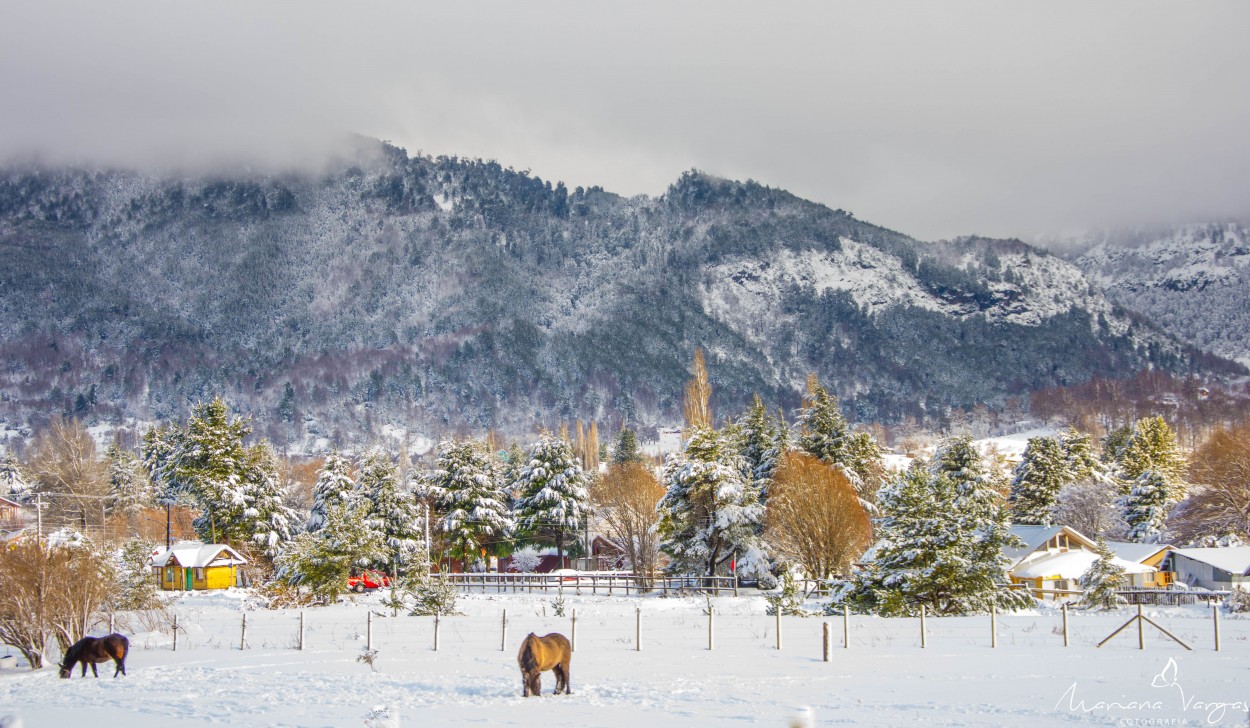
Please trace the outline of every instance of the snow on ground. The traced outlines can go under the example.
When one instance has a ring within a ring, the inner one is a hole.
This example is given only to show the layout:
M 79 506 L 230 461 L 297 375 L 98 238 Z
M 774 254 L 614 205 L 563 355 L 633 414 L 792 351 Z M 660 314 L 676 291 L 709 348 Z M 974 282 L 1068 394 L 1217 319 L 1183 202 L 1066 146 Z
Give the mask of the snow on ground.
M 816 726 L 962 726 L 1149 725 L 1146 721 L 1177 720 L 1176 725 L 1246 725 L 1250 685 L 1250 618 L 1223 615 L 1223 652 L 1213 651 L 1211 610 L 1201 607 L 1146 609 L 1146 613 L 1195 647 L 1191 653 L 1148 628 L 1145 652 L 1137 650 L 1136 629 L 1127 630 L 1102 649 L 1094 646 L 1134 613 L 1072 614 L 1072 647 L 1063 648 L 1059 613 L 1051 609 L 998 617 L 998 648 L 991 649 L 988 617 L 929 619 L 928 648 L 920 648 L 919 620 L 851 617 L 851 648 L 841 648 L 842 618 L 782 618 L 782 650 L 776 648 L 776 619 L 765 615 L 761 597 L 713 598 L 715 642 L 710 652 L 704 598 L 565 596 L 568 617 L 556 617 L 554 596 L 476 594 L 460 602 L 467 615 L 441 619 L 439 652 L 433 650 L 433 618 L 390 616 L 373 594 L 328 608 L 306 610 L 306 650 L 297 651 L 298 611 L 249 610 L 239 593 L 184 596 L 175 606 L 181 632 L 175 653 L 167 632 L 134 633 L 127 677 L 111 679 L 112 667 L 101 665 L 102 678 L 59 680 L 55 670 L 0 669 L 0 716 L 19 716 L 26 728 L 78 725 L 131 728 L 193 726 L 404 726 L 433 725 L 661 727 L 727 725 L 785 726 L 802 706 L 810 707 Z M 555 680 L 546 672 L 543 698 L 522 699 L 515 651 L 526 632 L 570 631 L 572 610 L 577 609 L 576 650 L 571 668 L 571 696 L 550 696 Z M 373 671 L 360 661 L 370 611 L 377 657 Z M 831 624 L 832 661 L 821 661 L 822 621 Z M 641 608 L 642 650 L 635 650 L 636 608 Z M 247 614 L 247 649 L 239 650 L 243 614 Z M 500 630 L 504 609 L 510 623 L 505 641 Z

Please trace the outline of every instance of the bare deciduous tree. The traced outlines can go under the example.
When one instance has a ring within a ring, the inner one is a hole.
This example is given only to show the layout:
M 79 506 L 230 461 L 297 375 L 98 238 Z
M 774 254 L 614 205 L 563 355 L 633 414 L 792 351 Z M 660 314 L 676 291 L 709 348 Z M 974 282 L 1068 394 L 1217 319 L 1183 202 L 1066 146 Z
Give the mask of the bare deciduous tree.
M 625 551 L 626 557 L 635 571 L 648 579 L 658 566 L 659 539 L 653 527 L 659 518 L 655 507 L 666 491 L 647 465 L 635 461 L 612 465 L 604 477 L 592 485 L 591 498 L 596 505 L 596 511 L 602 515 L 612 536 Z
M 1191 460 L 1189 475 L 1192 486 L 1190 497 L 1179 506 L 1171 524 L 1180 542 L 1186 542 L 1204 539 L 1216 539 L 1230 535 L 1250 541 L 1250 426 L 1244 426 L 1218 430 L 1198 449 Z
M 778 466 L 770 492 L 765 523 L 765 535 L 775 554 L 799 565 L 809 577 L 819 578 L 846 573 L 854 561 L 863 554 L 871 539 L 871 523 L 853 485 L 843 472 L 829 466 L 809 454 L 795 451 L 784 454 Z
M 63 651 L 83 637 L 104 604 L 117 594 L 118 588 L 109 559 L 85 545 L 53 546 L 34 540 L 24 540 L 0 552 L 0 602 L 0 640 L 17 648 L 33 669 L 41 668 L 49 644 L 54 638 Z
M 49 495 L 44 499 L 46 512 L 53 522 L 83 528 L 102 525 L 105 515 L 103 498 L 108 496 L 110 485 L 107 465 L 97 455 L 94 439 L 77 419 L 59 419 L 53 421 L 48 430 L 38 434 L 27 464 L 27 471 L 34 482 L 36 491 Z

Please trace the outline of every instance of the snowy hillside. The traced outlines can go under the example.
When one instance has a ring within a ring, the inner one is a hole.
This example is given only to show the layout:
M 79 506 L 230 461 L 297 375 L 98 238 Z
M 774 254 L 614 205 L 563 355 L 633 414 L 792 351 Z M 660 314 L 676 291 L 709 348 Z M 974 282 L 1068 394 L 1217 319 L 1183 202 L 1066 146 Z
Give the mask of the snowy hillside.
M 1084 270 L 1089 279 L 1105 288 L 1110 299 L 1158 323 L 1168 332 L 1189 343 L 1243 363 L 1250 363 L 1250 228 L 1245 223 L 1231 222 L 1185 226 L 1162 230 L 1101 233 L 1051 243 Z

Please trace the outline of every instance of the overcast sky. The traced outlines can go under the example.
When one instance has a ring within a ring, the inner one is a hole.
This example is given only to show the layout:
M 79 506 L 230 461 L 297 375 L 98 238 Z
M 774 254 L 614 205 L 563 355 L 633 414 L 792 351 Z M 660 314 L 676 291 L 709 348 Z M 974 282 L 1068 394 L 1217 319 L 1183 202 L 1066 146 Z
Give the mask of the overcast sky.
M 1250 216 L 1250 3 L 1242 2 L 781 2 L 364 2 L 80 2 L 35 1 L 0 5 L 0 154 L 130 164 L 312 159 L 328 140 L 348 130 L 393 141 L 413 152 L 486 157 L 571 186 L 597 184 L 620 194 L 659 194 L 687 168 L 770 184 L 926 240 L 971 233 L 1022 237 L 1092 226 L 1141 225 Z

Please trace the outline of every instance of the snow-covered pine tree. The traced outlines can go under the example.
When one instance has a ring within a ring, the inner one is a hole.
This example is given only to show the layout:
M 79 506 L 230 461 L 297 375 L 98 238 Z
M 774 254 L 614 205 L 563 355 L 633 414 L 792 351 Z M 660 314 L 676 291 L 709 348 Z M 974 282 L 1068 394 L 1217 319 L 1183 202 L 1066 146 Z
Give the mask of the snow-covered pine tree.
M 1126 488 L 1131 487 L 1146 470 L 1154 470 L 1172 486 L 1179 486 L 1181 490 L 1177 495 L 1183 497 L 1184 481 L 1187 471 L 1187 461 L 1177 441 L 1176 435 L 1161 416 L 1139 419 L 1134 426 L 1132 435 L 1120 453 L 1117 462 L 1117 476 Z
M 444 535 L 452 550 L 452 554 L 460 557 L 467 568 L 490 543 L 500 540 L 513 531 L 515 525 L 495 462 L 483 443 L 472 440 L 446 440 L 438 444 L 435 469 L 425 477 L 424 494 L 436 512 L 435 529 Z
M 781 457 L 785 452 L 788 441 L 788 434 L 783 423 L 774 422 L 768 413 L 758 393 L 748 411 L 734 424 L 739 453 L 745 461 L 747 472 L 762 502 L 766 501 L 769 488 Z
M 7 454 L 0 460 L 0 493 L 10 498 L 23 498 L 31 489 L 31 484 L 25 476 L 18 460 Z
M 529 450 L 527 463 L 520 473 L 512 488 L 519 496 L 515 507 L 514 516 L 518 527 L 532 534 L 549 536 L 553 539 L 562 563 L 566 538 L 571 535 L 575 537 L 584 522 L 588 501 L 588 480 L 565 440 L 545 435 Z
M 1064 452 L 1068 471 L 1066 483 L 1093 480 L 1106 480 L 1105 467 L 1093 453 L 1093 437 L 1074 428 L 1069 428 L 1060 433 L 1059 440 Z
M 1106 610 L 1115 609 L 1124 600 L 1115 593 L 1119 580 L 1125 572 L 1124 568 L 1115 562 L 1115 557 L 1103 539 L 1098 538 L 1096 548 L 1098 558 L 1080 578 L 1078 582 L 1084 593 L 1080 604 L 1086 607 Z
M 153 485 L 155 501 L 158 505 L 169 506 L 178 502 L 194 503 L 194 497 L 186 483 L 179 480 L 178 465 L 184 442 L 184 433 L 175 427 L 162 424 L 148 430 L 144 433 L 140 450 L 140 459 L 144 469 Z
M 758 492 L 744 474 L 746 468 L 735 447 L 717 432 L 701 427 L 694 429 L 683 453 L 670 455 L 664 467 L 663 482 L 667 490 L 657 507 L 661 517 L 657 528 L 661 538 L 660 549 L 672 557 L 671 568 L 680 573 L 715 575 L 717 568 L 738 553 L 741 561 L 761 566 L 766 560 L 758 534 L 764 511 Z
M 331 501 L 326 503 L 324 524 L 317 531 L 301 533 L 286 544 L 275 561 L 278 576 L 293 585 L 310 589 L 312 593 L 333 603 L 338 594 L 347 589 L 347 578 L 353 569 L 384 562 L 387 558 L 388 550 L 379 533 L 368 524 L 368 512 L 363 508 L 353 508 L 341 502 Z
M 313 500 L 306 526 L 307 531 L 315 533 L 326 525 L 326 511 L 330 504 L 336 503 L 349 507 L 354 503 L 355 495 L 350 462 L 336 451 L 332 451 L 326 457 L 319 471 L 313 490 Z
M 612 451 L 612 465 L 619 465 L 630 462 L 638 462 L 642 460 L 643 456 L 637 441 L 635 432 L 627 427 L 622 427 Z
M 837 399 L 824 388 L 814 373 L 809 375 L 804 403 L 798 414 L 797 423 L 799 434 L 797 441 L 798 448 L 829 464 L 845 464 L 850 430 L 846 418 L 842 415 Z
M 356 486 L 358 507 L 367 508 L 370 527 L 377 531 L 386 547 L 387 556 L 376 565 L 393 571 L 408 564 L 424 546 L 420 512 L 415 499 L 401 484 L 397 469 L 387 453 L 375 448 L 370 450 L 361 458 Z
M 1010 506 L 1012 519 L 1016 524 L 1051 525 L 1055 506 L 1059 493 L 1069 476 L 1068 461 L 1062 445 L 1057 438 L 1041 436 L 1029 439 L 1021 461 L 1015 469 L 1014 477 L 1011 483 Z
M 133 515 L 148 507 L 155 505 L 155 495 L 152 484 L 137 457 L 130 451 L 112 444 L 106 452 L 106 461 L 109 467 L 110 493 L 114 510 L 126 515 Z
M 276 455 L 266 441 L 262 442 L 248 449 L 247 476 L 250 500 L 243 514 L 246 521 L 242 528 L 252 546 L 269 559 L 276 557 L 285 543 L 291 540 L 297 528 L 298 514 L 286 504 L 285 498 L 287 487 L 283 481 Z
M 1158 543 L 1165 532 L 1168 515 L 1173 506 L 1179 501 L 1172 496 L 1173 488 L 1164 474 L 1154 470 L 1146 470 L 1140 475 L 1128 494 L 1120 499 L 1124 519 L 1127 525 L 1126 536 L 1129 540 L 1141 543 Z
M 201 514 L 193 523 L 201 540 L 244 546 L 250 542 L 249 518 L 244 514 L 251 504 L 250 484 L 248 480 L 248 456 L 242 441 L 251 430 L 243 420 L 230 418 L 226 403 L 219 397 L 209 402 L 196 405 L 179 442 L 175 470 L 175 481 L 186 485 L 201 507 Z

